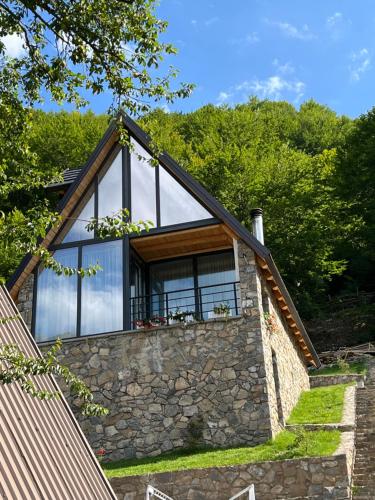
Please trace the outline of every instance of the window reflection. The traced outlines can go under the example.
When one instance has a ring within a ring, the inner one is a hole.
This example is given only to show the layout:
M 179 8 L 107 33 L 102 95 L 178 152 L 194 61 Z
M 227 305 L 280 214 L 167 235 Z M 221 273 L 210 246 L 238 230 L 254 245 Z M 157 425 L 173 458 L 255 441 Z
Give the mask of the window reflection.
M 204 320 L 207 319 L 214 308 L 222 304 L 227 305 L 231 311 L 231 315 L 237 314 L 235 297 L 237 290 L 233 287 L 233 283 L 236 279 L 234 257 L 232 251 L 223 253 L 201 256 L 197 258 L 198 284 L 200 288 L 200 309 Z
M 187 191 L 162 167 L 159 167 L 160 185 L 160 205 L 161 225 L 163 226 L 205 219 L 212 217 L 210 213 Z
M 103 269 L 94 276 L 82 278 L 81 319 L 81 335 L 88 335 L 106 332 L 117 331 L 123 329 L 123 298 L 122 257 L 122 241 L 118 240 L 112 242 L 90 245 L 83 247 L 82 252 L 82 266 L 86 268 L 91 265 L 99 264 Z
M 74 218 L 75 220 L 71 222 L 66 234 L 61 243 L 65 243 L 83 240 L 93 238 L 93 231 L 87 232 L 86 227 L 90 219 L 90 218 L 94 217 L 94 196 L 93 189 L 91 189 L 84 199 L 82 204 L 83 208 L 78 209 L 77 213 L 74 214 Z
M 195 311 L 195 302 L 194 291 L 190 290 L 194 287 L 193 268 L 193 262 L 191 258 L 186 258 L 152 265 L 150 269 L 151 287 L 151 307 L 153 315 L 168 316 L 168 313 L 174 313 L 178 310 L 183 311 Z
M 99 181 L 98 192 L 98 217 L 110 216 L 119 211 L 122 207 L 122 153 L 120 150 L 115 159 L 108 169 L 104 173 Z
M 150 221 L 156 226 L 156 200 L 155 167 L 151 166 L 147 160 L 151 158 L 150 156 L 136 141 L 132 140 L 133 150 L 131 153 L 131 204 L 132 218 L 133 222 L 138 222 L 139 220 Z M 139 159 L 138 155 L 142 156 L 142 159 Z
M 55 272 L 50 269 L 43 269 L 39 272 L 37 288 L 36 320 L 35 325 L 35 336 L 37 341 L 45 341 L 59 338 L 68 338 L 76 335 L 77 307 L 77 276 L 58 276 Z M 54 258 L 63 265 L 76 268 L 78 264 L 78 248 L 71 248 L 69 249 L 59 250 L 54 253 Z

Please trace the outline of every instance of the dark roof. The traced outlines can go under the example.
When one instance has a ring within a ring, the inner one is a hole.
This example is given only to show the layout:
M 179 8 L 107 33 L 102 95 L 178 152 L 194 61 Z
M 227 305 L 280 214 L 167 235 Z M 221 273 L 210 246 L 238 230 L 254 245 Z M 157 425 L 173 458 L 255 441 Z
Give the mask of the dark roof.
M 115 500 L 116 497 L 67 403 L 63 396 L 57 399 L 45 400 L 34 398 L 22 391 L 16 382 L 5 385 L 0 384 L 0 497 L 6 499 L 40 498 L 61 500 L 70 499 L 92 499 Z M 0 323 L 0 338 L 2 343 L 15 344 L 29 357 L 41 356 L 39 350 L 21 317 Z M 4 287 L 0 287 L 0 319 L 14 317 L 19 314 L 15 305 Z M 53 376 L 42 375 L 35 378 L 38 389 L 61 392 Z
M 308 348 L 317 367 L 320 366 L 320 361 L 285 285 L 274 262 L 269 249 L 259 241 L 200 184 L 171 157 L 166 153 L 162 153 L 159 157 L 160 163 L 190 192 L 218 219 L 226 224 L 262 259 L 267 263 L 268 268 L 272 273 L 298 328 L 305 343 Z M 63 210 L 69 200 L 71 195 L 76 189 L 91 167 L 104 145 L 117 128 L 116 120 L 113 120 L 88 162 L 79 172 L 74 182 L 70 184 L 68 189 L 58 206 L 59 211 Z M 152 154 L 149 146 L 151 142 L 150 138 L 125 112 L 119 111 L 124 125 L 133 136 Z M 10 291 L 13 287 L 32 256 L 26 256 L 7 284 Z
M 82 168 L 81 166 L 80 168 L 70 169 L 66 169 L 63 173 L 63 180 L 59 182 L 50 183 L 47 187 L 47 189 L 51 189 L 53 190 L 64 187 L 67 187 L 75 181 L 79 174 Z

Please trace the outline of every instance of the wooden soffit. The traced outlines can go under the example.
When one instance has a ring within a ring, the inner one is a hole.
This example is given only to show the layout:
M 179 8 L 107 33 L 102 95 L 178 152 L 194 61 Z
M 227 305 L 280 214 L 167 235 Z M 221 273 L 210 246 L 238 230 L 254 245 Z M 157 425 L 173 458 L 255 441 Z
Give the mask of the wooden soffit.
M 201 227 L 154 235 L 137 237 L 131 239 L 131 245 L 145 262 L 149 262 L 199 253 L 205 253 L 233 248 L 233 237 L 223 223 Z

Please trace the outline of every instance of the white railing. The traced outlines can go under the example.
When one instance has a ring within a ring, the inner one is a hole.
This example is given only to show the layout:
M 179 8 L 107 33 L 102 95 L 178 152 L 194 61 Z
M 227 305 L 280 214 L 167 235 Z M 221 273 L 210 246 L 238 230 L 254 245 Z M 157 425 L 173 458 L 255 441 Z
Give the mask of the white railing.
M 151 500 L 155 498 L 162 500 L 173 500 L 172 498 L 148 484 L 146 492 L 146 500 Z M 229 500 L 234 500 L 246 494 L 246 500 L 255 500 L 255 489 L 253 484 L 246 488 L 230 498 Z
M 161 500 L 173 500 L 172 498 L 150 485 L 147 486 L 146 495 L 146 500 L 152 500 L 153 498 L 157 498 Z
M 255 488 L 253 484 L 246 488 L 230 498 L 229 500 L 233 500 L 237 499 L 243 495 L 247 494 L 246 499 L 249 500 L 255 500 Z

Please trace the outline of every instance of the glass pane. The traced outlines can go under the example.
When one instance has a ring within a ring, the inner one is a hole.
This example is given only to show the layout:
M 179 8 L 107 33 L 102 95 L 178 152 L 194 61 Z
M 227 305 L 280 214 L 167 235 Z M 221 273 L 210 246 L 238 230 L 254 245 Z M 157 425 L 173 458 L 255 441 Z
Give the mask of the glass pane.
M 35 337 L 38 342 L 56 339 L 57 337 L 64 338 L 71 337 L 76 335 L 77 310 L 77 276 L 59 276 L 50 269 L 43 269 L 39 272 L 37 286 L 36 320 L 35 325 Z M 78 265 L 78 248 L 71 248 L 69 249 L 57 250 L 54 254 L 55 259 L 63 265 L 76 268 Z
M 198 201 L 175 180 L 164 168 L 160 166 L 159 169 L 160 195 L 160 201 L 161 223 L 162 226 L 175 224 L 211 218 L 212 216 Z
M 177 260 L 155 264 L 150 267 L 151 291 L 151 314 L 167 317 L 169 313 L 175 313 L 179 310 L 180 312 L 195 311 L 194 279 L 193 276 L 193 264 L 191 258 Z
M 90 218 L 94 217 L 94 194 L 92 188 L 85 197 L 76 213 L 73 216 L 73 218 L 78 220 L 71 221 L 70 225 L 68 224 L 66 229 L 62 230 L 65 235 L 63 238 L 62 243 L 78 241 L 89 239 L 93 238 L 93 231 L 88 232 L 85 228 L 89 222 Z
M 110 216 L 119 211 L 122 207 L 122 153 L 120 150 L 114 161 L 99 181 L 98 192 L 98 217 Z
M 123 328 L 123 291 L 122 240 L 112 242 L 90 245 L 83 247 L 82 252 L 82 266 L 85 268 L 91 265 L 99 264 L 103 269 L 94 276 L 82 278 L 81 314 L 81 335 L 87 335 L 122 330 Z
M 234 315 L 238 313 L 236 306 L 237 289 L 233 283 L 236 279 L 234 257 L 232 252 L 222 253 L 202 256 L 198 257 L 198 284 L 200 288 L 201 311 L 204 319 L 214 317 L 214 308 L 219 308 L 225 312 L 224 315 Z
M 132 221 L 137 223 L 139 220 L 150 221 L 156 226 L 156 195 L 155 172 L 157 170 L 146 161 L 151 157 L 136 141 L 132 140 L 134 149 L 131 153 L 131 199 Z M 142 159 L 139 159 L 138 155 L 142 156 Z

